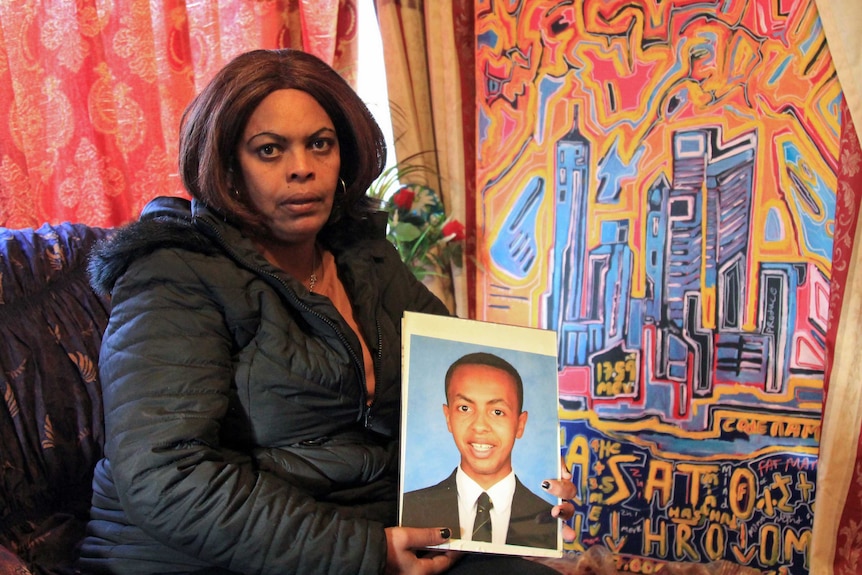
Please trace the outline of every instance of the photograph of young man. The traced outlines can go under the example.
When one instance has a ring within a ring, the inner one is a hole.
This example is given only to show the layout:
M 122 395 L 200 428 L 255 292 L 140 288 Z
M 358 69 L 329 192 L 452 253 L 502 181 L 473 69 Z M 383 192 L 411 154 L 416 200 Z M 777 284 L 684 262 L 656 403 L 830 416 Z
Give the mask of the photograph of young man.
M 558 527 L 557 521 L 549 521 L 552 505 L 523 485 L 514 472 L 512 464 L 512 451 L 516 440 L 523 437 L 529 414 L 523 410 L 523 383 L 520 374 L 509 362 L 492 353 L 476 352 L 464 356 L 450 365 L 445 377 L 446 403 L 442 406 L 446 424 L 460 454 L 460 464 L 447 478 L 435 485 L 403 494 L 402 525 L 415 526 L 447 525 L 454 537 L 467 541 L 486 541 L 496 545 L 514 545 L 554 549 L 557 545 Z

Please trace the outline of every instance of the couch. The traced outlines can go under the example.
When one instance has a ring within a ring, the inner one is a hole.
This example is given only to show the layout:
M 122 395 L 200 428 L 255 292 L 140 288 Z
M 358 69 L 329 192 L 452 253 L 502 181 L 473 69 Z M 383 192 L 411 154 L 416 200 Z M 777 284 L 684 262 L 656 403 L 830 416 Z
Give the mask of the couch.
M 83 537 L 89 513 L 93 468 L 103 452 L 103 411 L 97 365 L 102 333 L 107 325 L 110 303 L 90 289 L 86 272 L 88 252 L 95 243 L 111 234 L 111 230 L 72 223 L 19 230 L 0 228 L 0 378 L 0 467 L 0 575 L 77 575 L 74 565 L 78 543 Z M 567 553 L 566 558 L 539 560 L 567 575 L 618 575 L 613 555 L 600 546 L 593 546 L 584 553 Z M 718 561 L 709 565 L 666 565 L 662 572 L 668 575 L 754 573 L 758 571 Z
M 98 351 L 109 314 L 109 302 L 91 291 L 86 274 L 87 255 L 92 244 L 108 235 L 111 230 L 71 224 L 20 230 L 0 229 L 0 395 L 0 467 L 0 574 L 72 574 L 77 542 L 82 539 L 89 512 L 92 471 L 102 452 L 103 437 L 101 392 L 97 376 Z

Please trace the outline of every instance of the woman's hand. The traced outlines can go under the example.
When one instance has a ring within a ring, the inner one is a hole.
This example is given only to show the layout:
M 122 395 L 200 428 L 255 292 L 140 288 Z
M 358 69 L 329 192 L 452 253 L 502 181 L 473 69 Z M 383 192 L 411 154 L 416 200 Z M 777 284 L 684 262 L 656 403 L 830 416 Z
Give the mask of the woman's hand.
M 441 552 L 431 552 L 418 557 L 415 550 L 434 545 L 445 543 L 451 535 L 449 529 L 396 527 L 385 529 L 387 542 L 387 559 L 384 574 L 389 575 L 430 575 L 442 573 L 450 568 L 454 564 L 458 553 L 453 551 Z
M 554 506 L 551 510 L 552 517 L 557 518 L 565 522 L 574 517 L 574 502 L 577 498 L 577 490 L 572 481 L 572 476 L 570 472 L 566 467 L 564 460 L 561 459 L 561 480 L 552 479 L 543 481 L 542 486 L 547 492 L 563 500 L 561 504 Z M 563 523 L 563 538 L 565 542 L 570 543 L 574 541 L 576 537 L 575 531 L 566 523 Z

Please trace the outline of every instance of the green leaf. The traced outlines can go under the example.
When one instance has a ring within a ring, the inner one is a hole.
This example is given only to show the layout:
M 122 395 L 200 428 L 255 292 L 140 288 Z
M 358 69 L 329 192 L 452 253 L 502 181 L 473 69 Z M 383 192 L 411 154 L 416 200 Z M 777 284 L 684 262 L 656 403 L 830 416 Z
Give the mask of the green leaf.
M 395 238 L 396 241 L 403 242 L 409 242 L 418 238 L 423 233 L 416 225 L 406 222 L 400 222 L 390 228 L 390 235 Z
M 371 185 L 367 191 L 367 195 L 380 200 L 387 200 L 404 182 L 403 182 L 410 174 L 423 172 L 434 175 L 434 171 L 428 167 L 421 163 L 417 163 L 419 158 L 423 155 L 431 152 L 418 152 L 413 154 L 393 165 L 385 169 Z

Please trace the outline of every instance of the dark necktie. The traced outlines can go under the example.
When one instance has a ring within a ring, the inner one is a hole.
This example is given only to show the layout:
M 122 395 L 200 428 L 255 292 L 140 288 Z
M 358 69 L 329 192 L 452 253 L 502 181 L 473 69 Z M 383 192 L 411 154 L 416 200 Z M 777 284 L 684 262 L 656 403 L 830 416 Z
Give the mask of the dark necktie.
M 473 541 L 491 542 L 491 527 L 490 510 L 493 506 L 487 493 L 483 491 L 478 498 L 476 515 L 474 523 L 472 538 Z

